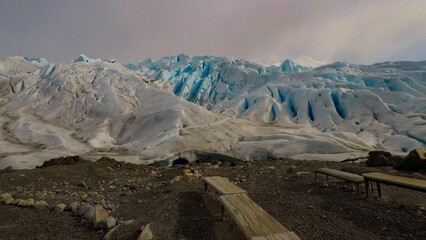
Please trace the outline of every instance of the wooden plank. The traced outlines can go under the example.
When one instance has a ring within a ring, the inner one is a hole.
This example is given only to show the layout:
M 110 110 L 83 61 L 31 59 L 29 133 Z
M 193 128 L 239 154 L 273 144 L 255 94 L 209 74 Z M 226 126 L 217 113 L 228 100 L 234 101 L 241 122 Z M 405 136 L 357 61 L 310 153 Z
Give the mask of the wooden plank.
M 263 209 L 254 202 L 245 194 L 233 194 L 229 195 L 220 196 L 219 200 L 248 239 L 259 240 L 301 240 L 292 232 L 291 232 L 284 227 Z
M 414 178 L 404 177 L 386 174 L 382 173 L 375 172 L 371 173 L 366 173 L 362 176 L 368 180 L 377 181 L 390 184 L 419 190 L 426 191 L 426 180 L 423 180 Z
M 357 183 L 361 183 L 364 182 L 364 178 L 362 176 L 355 174 L 338 170 L 334 169 L 324 168 L 319 168 L 321 169 L 317 169 L 314 171 L 328 175 L 346 180 Z
M 213 177 L 205 177 L 203 180 L 210 186 L 222 195 L 244 193 L 246 194 L 247 192 L 229 181 L 228 178 L 224 177 L 215 176 Z

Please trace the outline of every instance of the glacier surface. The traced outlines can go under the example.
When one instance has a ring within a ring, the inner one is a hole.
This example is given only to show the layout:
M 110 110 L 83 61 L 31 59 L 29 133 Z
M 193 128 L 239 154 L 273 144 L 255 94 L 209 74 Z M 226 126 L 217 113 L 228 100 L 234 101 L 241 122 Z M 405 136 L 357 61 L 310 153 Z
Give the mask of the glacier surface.
M 78 154 L 94 159 L 105 155 L 132 162 L 170 164 L 176 159 L 183 158 L 193 161 L 201 157 L 218 157 L 229 159 L 258 159 L 284 157 L 303 159 L 341 160 L 347 158 L 365 156 L 368 151 L 382 149 L 401 154 L 426 145 L 426 62 L 388 62 L 369 65 L 357 65 L 344 62 L 337 62 L 315 68 L 298 65 L 288 59 L 279 66 L 267 66 L 232 57 L 193 56 L 181 55 L 162 58 L 156 61 L 150 59 L 134 64 L 122 65 L 114 60 L 104 61 L 81 55 L 70 63 L 48 63 L 45 59 L 20 57 L 8 57 L 0 63 L 0 167 L 32 168 L 53 157 Z

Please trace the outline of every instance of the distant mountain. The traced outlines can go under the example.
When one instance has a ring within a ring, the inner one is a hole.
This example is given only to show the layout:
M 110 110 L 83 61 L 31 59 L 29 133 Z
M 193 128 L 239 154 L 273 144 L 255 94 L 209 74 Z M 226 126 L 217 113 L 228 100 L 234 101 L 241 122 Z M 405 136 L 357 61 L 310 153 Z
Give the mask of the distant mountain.
M 287 156 L 302 159 L 341 159 L 363 155 L 373 149 L 382 149 L 402 153 L 426 145 L 426 62 L 389 62 L 370 65 L 360 65 L 338 62 L 314 68 L 298 65 L 288 59 L 279 66 L 265 66 L 238 58 L 205 56 L 190 57 L 182 54 L 163 58 L 155 62 L 150 59 L 134 64 L 121 65 L 114 60 L 104 61 L 82 55 L 72 62 L 55 64 L 49 63 L 43 59 L 30 59 L 22 57 L 10 57 L 0 63 L 0 169 L 11 165 L 17 168 L 33 167 L 45 160 L 58 156 L 79 154 L 91 157 L 106 155 L 133 162 L 154 162 L 171 163 L 174 159 L 185 158 L 192 161 L 201 156 L 232 157 L 244 159 L 261 159 Z

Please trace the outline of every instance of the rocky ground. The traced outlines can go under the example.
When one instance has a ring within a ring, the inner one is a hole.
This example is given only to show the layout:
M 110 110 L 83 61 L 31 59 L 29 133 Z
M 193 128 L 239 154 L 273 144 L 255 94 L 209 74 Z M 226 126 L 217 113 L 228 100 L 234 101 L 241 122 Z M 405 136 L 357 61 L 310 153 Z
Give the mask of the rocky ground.
M 218 195 L 212 191 L 204 192 L 201 178 L 205 176 L 225 176 L 247 191 L 249 196 L 288 229 L 294 232 L 302 239 L 426 239 L 426 193 L 387 186 L 383 187 L 384 199 L 377 199 L 376 194 L 366 200 L 364 192 L 358 196 L 352 184 L 336 179 L 319 177 L 319 183 L 314 182 L 313 170 L 320 167 L 328 167 L 359 174 L 375 171 L 426 179 L 426 172 L 418 173 L 396 171 L 390 167 L 368 167 L 361 163 L 347 163 L 316 161 L 299 161 L 287 159 L 255 161 L 240 163 L 222 163 L 213 161 L 169 167 L 158 168 L 142 165 L 135 165 L 104 158 L 96 162 L 85 161 L 78 157 L 52 160 L 40 168 L 19 171 L 8 169 L 0 171 L 0 193 L 3 204 L 0 204 L 0 239 L 138 239 L 145 225 L 144 237 L 149 240 L 151 232 L 154 239 L 244 239 L 243 235 L 229 216 L 222 222 L 220 218 L 221 207 L 217 199 Z

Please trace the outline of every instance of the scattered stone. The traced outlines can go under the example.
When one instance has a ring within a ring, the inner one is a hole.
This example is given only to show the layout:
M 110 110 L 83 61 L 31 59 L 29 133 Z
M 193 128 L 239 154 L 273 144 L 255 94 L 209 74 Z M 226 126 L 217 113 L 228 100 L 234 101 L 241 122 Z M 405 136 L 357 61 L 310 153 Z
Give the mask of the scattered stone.
M 186 173 L 182 176 L 189 182 L 192 182 L 193 181 L 201 178 L 201 175 L 200 174 L 196 174 L 189 172 L 191 173 Z
M 289 166 L 286 171 L 288 173 L 292 172 L 293 170 L 297 168 L 297 166 L 293 165 L 291 166 Z
M 309 172 L 303 171 L 302 172 L 298 172 L 295 174 L 300 175 L 304 175 L 309 174 Z
M 34 205 L 34 208 L 38 208 L 36 209 L 42 208 L 46 208 L 48 207 L 48 203 L 47 202 L 43 200 L 38 200 L 40 201 L 36 201 Z
M 98 224 L 96 223 L 100 222 L 108 217 L 108 213 L 102 206 L 98 205 L 94 207 L 94 216 L 92 220 L 94 224 Z
M 23 207 L 30 207 L 34 206 L 35 202 L 34 203 L 34 199 L 30 198 L 26 200 L 24 200 L 18 201 L 20 202 L 16 205 Z
M 75 213 L 77 212 L 80 204 L 77 202 L 73 202 L 69 204 L 67 209 L 72 212 Z
M 114 227 L 116 224 L 116 219 L 110 216 L 106 217 L 106 218 L 99 222 L 95 223 L 94 227 L 96 228 L 94 229 L 108 229 Z
M 108 233 L 104 236 L 103 240 L 109 240 L 113 238 L 111 238 L 113 234 L 116 230 L 117 230 L 120 225 L 118 225 L 116 226 L 107 232 Z
M 78 210 L 77 215 L 79 216 L 83 216 L 92 208 L 94 207 L 89 204 L 85 204 L 81 206 Z
M 3 193 L 1 194 L 0 195 L 0 202 L 6 204 L 10 204 L 11 201 L 13 201 L 12 194 L 10 193 Z
M 133 224 L 134 220 L 132 219 L 130 220 L 124 221 L 123 224 L 125 225 L 129 225 Z
M 275 171 L 276 169 L 276 167 L 274 166 L 270 166 L 268 167 L 267 168 L 267 169 Z
M 43 200 L 47 198 L 47 190 L 42 191 L 44 192 L 37 191 L 35 195 L 36 199 L 39 200 Z
M 184 173 L 182 174 L 191 173 L 193 172 L 189 169 L 184 169 L 183 172 Z
M 12 199 L 10 203 L 12 205 L 17 205 L 22 201 L 24 200 L 21 199 Z
M 80 199 L 85 199 L 89 196 L 85 193 L 80 196 L 82 198 Z
M 310 204 L 309 209 L 313 209 L 314 207 L 315 206 L 311 205 Z
M 137 184 L 132 183 L 134 184 L 130 184 L 129 189 L 132 190 L 137 190 L 139 187 L 139 185 Z
M 151 229 L 150 230 L 151 223 L 141 228 L 141 232 L 142 231 L 137 240 L 151 240 L 153 239 L 153 235 Z
M 175 176 L 171 181 L 172 184 L 176 182 L 179 182 L 182 178 L 182 176 L 178 175 L 180 176 Z
M 56 204 L 54 207 L 54 211 L 57 213 L 62 212 L 65 210 L 66 206 L 64 203 L 58 203 L 60 204 Z

